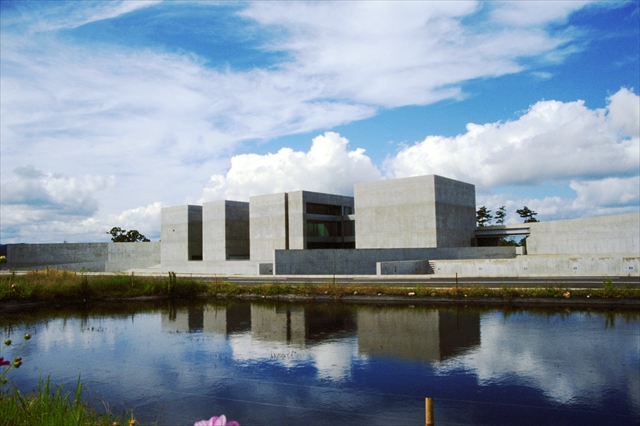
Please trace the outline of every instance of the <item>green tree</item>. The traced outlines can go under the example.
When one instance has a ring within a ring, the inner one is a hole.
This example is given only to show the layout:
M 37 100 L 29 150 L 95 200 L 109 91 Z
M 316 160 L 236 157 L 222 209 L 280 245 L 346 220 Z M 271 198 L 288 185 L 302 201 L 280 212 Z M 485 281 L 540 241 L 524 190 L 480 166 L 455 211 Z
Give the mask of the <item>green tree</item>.
M 491 215 L 491 210 L 486 209 L 486 206 L 482 206 L 477 210 L 476 217 L 477 223 L 479 227 L 483 227 L 486 225 L 490 224 L 491 220 L 493 219 L 493 215 Z
M 114 227 L 106 234 L 110 234 L 112 242 L 149 242 L 150 240 L 136 230 L 131 230 L 127 231 L 122 229 L 118 227 Z
M 497 225 L 498 224 L 504 224 L 504 222 L 506 215 L 505 206 L 501 206 L 496 212 L 495 216 Z
M 538 220 L 534 217 L 538 214 L 537 213 L 531 210 L 526 206 L 525 206 L 521 209 L 516 210 L 516 213 L 521 216 L 520 217 L 524 219 L 524 223 L 538 222 Z

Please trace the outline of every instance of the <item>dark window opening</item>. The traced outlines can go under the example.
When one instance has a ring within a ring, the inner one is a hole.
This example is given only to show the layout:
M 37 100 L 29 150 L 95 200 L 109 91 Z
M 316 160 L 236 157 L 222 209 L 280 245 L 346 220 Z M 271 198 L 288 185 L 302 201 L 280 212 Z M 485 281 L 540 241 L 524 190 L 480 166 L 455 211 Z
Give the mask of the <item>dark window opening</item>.
M 306 203 L 306 214 L 314 214 L 327 215 L 338 216 L 342 215 L 342 207 L 338 205 L 330 205 L 315 203 Z
M 307 242 L 307 249 L 355 249 L 355 242 Z
M 342 228 L 343 236 L 347 237 L 351 237 L 355 236 L 355 221 L 344 221 L 343 223 L 342 221 L 343 230 Z

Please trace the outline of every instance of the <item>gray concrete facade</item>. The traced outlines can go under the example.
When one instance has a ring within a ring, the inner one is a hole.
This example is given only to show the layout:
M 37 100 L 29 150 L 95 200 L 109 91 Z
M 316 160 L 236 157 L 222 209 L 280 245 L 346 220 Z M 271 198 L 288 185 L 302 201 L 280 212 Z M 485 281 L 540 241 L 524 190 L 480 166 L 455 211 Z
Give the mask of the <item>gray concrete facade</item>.
M 185 262 L 198 261 L 202 261 L 203 249 L 202 218 L 202 206 L 188 205 L 169 207 L 161 209 L 161 261 L 163 270 L 178 270 L 183 267 Z
M 250 255 L 250 229 L 249 202 L 224 201 L 205 202 L 202 207 L 203 260 L 207 261 L 212 260 L 218 261 L 231 260 L 248 260 Z
M 375 182 L 357 183 L 354 188 L 355 208 L 357 224 L 356 248 L 417 248 L 440 247 L 469 247 L 474 236 L 475 224 L 475 189 L 474 185 L 434 175 L 414 177 Z
M 251 260 L 265 263 L 273 262 L 274 250 L 279 249 L 289 249 L 288 228 L 288 197 L 286 193 L 277 193 L 250 197 L 250 256 Z

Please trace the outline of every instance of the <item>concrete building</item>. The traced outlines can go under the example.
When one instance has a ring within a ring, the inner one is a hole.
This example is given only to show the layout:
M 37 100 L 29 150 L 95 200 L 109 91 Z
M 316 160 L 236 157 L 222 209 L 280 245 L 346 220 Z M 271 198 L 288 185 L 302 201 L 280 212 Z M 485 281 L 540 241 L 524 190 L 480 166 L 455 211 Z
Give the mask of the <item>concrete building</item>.
M 509 275 L 638 274 L 640 255 L 640 213 L 581 219 L 476 228 L 475 185 L 433 175 L 390 180 L 355 184 L 353 197 L 304 191 L 251 196 L 249 202 L 215 201 L 198 206 L 190 205 L 163 208 L 161 218 L 161 243 L 118 243 L 47 245 L 9 245 L 7 259 L 9 268 L 37 268 L 52 266 L 99 271 L 129 270 L 150 268 L 164 272 L 229 275 L 391 275 L 414 274 Z M 527 236 L 527 247 L 498 247 L 497 242 L 501 236 Z

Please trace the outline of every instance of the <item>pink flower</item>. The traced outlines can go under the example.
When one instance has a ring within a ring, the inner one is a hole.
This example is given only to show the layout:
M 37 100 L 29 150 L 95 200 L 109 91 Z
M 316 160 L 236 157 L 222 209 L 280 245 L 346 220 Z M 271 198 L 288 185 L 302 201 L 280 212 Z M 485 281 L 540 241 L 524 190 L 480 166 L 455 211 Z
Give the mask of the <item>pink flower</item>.
M 226 415 L 222 415 L 218 417 L 214 416 L 208 420 L 202 420 L 195 423 L 194 426 L 240 426 L 238 422 L 234 421 L 227 422 Z
M 10 365 L 11 363 L 11 362 L 7 360 L 6 362 L 3 357 L 0 357 L 0 366 Z

